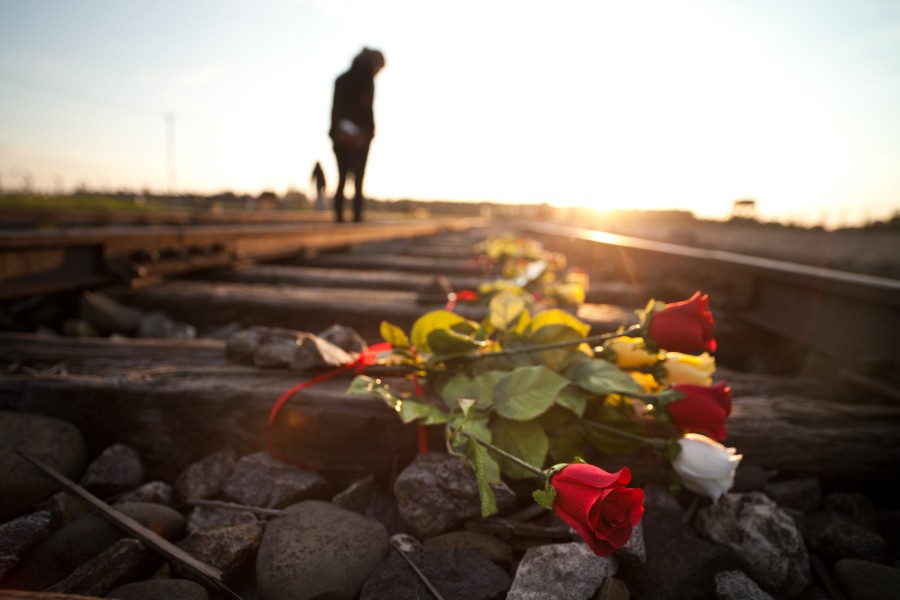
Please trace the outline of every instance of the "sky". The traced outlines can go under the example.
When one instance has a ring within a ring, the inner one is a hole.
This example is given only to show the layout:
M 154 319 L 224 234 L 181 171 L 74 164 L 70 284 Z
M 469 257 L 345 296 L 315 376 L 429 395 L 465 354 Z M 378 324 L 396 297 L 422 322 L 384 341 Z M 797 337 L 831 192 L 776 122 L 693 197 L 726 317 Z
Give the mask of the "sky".
M 900 209 L 900 3 L 895 0 L 649 0 L 638 2 L 595 0 L 199 0 L 0 0 L 0 190 L 11 191 L 27 186 L 39 192 L 70 191 L 80 185 L 93 189 L 213 194 L 298 190 L 311 194 L 310 172 L 321 160 L 332 194 L 337 173 L 328 132 L 334 80 L 364 46 L 383 50 L 387 64 L 376 80 L 375 132 L 364 186 L 368 197 L 497 201 L 617 209 L 683 209 L 703 218 L 726 218 L 737 199 L 754 199 L 761 219 L 837 226 L 888 218 Z

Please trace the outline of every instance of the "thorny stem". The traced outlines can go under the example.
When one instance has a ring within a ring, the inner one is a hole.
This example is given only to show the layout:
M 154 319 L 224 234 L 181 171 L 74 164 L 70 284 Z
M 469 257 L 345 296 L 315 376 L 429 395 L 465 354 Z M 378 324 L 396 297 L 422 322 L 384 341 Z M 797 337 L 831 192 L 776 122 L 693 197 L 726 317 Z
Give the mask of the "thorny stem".
M 617 435 L 643 443 L 651 446 L 658 450 L 664 450 L 666 442 L 660 439 L 650 438 L 628 432 L 600 423 L 593 421 L 583 420 L 582 422 L 588 427 Z
M 502 357 L 503 356 L 557 349 L 580 345 L 581 343 L 593 344 L 603 342 L 610 339 L 618 337 L 625 337 L 637 332 L 640 328 L 640 325 L 634 325 L 622 332 L 600 334 L 577 339 L 545 344 L 540 344 L 481 354 L 462 356 L 459 360 L 471 361 L 486 358 Z

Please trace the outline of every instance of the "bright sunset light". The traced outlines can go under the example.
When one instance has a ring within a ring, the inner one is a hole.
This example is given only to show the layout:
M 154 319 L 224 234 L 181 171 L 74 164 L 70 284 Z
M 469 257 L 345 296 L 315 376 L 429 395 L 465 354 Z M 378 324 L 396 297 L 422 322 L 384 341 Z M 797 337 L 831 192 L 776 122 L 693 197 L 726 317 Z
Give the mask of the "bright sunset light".
M 118 189 L 211 193 L 301 190 L 308 193 L 313 163 L 322 161 L 331 193 L 337 175 L 328 133 L 333 82 L 363 45 L 383 50 L 388 64 L 376 79 L 376 131 L 365 181 L 369 197 L 500 201 L 631 209 L 680 208 L 702 217 L 725 217 L 735 199 L 755 198 L 762 218 L 841 224 L 890 217 L 900 206 L 900 4 L 893 0 L 763 2 L 662 0 L 638 3 L 578 0 L 561 2 L 440 0 L 341 1 L 321 0 L 198 0 L 134 3 L 111 0 L 23 2 L 0 0 L 0 185 L 5 192 L 30 184 L 36 192 L 70 191 L 79 185 L 110 191 Z M 174 133 L 174 155 L 166 145 Z

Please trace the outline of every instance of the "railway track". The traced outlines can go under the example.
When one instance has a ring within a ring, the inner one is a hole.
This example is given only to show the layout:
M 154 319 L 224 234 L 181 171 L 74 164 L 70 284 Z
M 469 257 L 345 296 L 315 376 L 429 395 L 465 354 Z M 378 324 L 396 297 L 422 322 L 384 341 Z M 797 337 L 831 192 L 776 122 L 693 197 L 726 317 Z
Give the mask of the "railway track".
M 877 368 L 896 364 L 896 352 L 878 339 L 884 335 L 896 339 L 897 282 L 603 234 L 581 229 L 534 223 L 494 223 L 481 219 L 432 219 L 338 227 L 330 224 L 177 226 L 72 228 L 58 234 L 22 231 L 0 233 L 2 296 L 7 322 L 32 329 L 44 322 L 57 326 L 78 316 L 89 290 L 98 290 L 134 314 L 160 314 L 193 327 L 198 338 L 67 337 L 12 330 L 0 333 L 0 411 L 37 413 L 62 418 L 83 431 L 91 457 L 117 442 L 137 449 L 152 479 L 171 480 L 184 466 L 227 445 L 244 455 L 264 448 L 269 412 L 283 392 L 322 373 L 318 370 L 293 370 L 237 363 L 229 355 L 227 337 L 250 325 L 320 333 L 335 323 L 352 328 L 370 344 L 380 341 L 380 322 L 385 319 L 407 330 L 421 314 L 445 307 L 460 290 L 472 290 L 499 275 L 495 267 L 477 258 L 474 244 L 509 230 L 540 240 L 547 249 L 564 253 L 570 265 L 587 269 L 592 288 L 576 315 L 598 333 L 635 323 L 635 313 L 652 297 L 672 302 L 702 288 L 713 296 L 719 346 L 750 346 L 731 367 L 721 359 L 719 376 L 727 379 L 735 394 L 727 443 L 742 450 L 748 478 L 778 472 L 815 476 L 827 483 L 892 486 L 900 482 L 900 413 L 894 381 L 877 377 Z M 296 393 L 273 424 L 271 438 L 284 456 L 330 473 L 375 474 L 379 481 L 389 481 L 419 453 L 423 440 L 382 402 L 347 394 L 350 370 Z M 823 326 L 865 338 L 841 364 L 845 375 L 821 380 L 782 374 L 743 372 L 747 353 L 771 351 L 772 345 L 833 360 L 847 347 L 811 334 Z M 638 484 L 667 485 L 668 477 L 654 456 L 606 456 L 609 465 L 629 464 Z M 458 302 L 454 310 L 477 321 L 485 316 L 485 306 Z M 402 388 L 404 380 L 388 369 L 370 372 Z M 442 432 L 431 431 L 424 443 L 435 449 L 443 448 Z

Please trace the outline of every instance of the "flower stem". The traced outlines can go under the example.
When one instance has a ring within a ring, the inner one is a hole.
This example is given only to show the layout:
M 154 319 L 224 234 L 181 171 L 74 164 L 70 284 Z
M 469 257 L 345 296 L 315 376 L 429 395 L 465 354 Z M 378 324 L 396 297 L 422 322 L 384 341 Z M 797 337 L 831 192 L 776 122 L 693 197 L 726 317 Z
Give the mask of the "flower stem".
M 620 332 L 600 334 L 576 339 L 544 344 L 538 344 L 494 352 L 489 352 L 481 354 L 463 356 L 458 359 L 468 361 L 489 358 L 499 357 L 518 354 L 565 348 L 579 345 L 583 343 L 594 344 L 618 337 L 627 337 L 641 329 L 639 325 L 633 325 L 625 331 Z
M 594 421 L 582 420 L 585 425 L 592 429 L 599 430 L 637 441 L 651 446 L 662 451 L 665 447 L 665 441 L 659 439 L 642 436 L 600 423 Z
M 539 478 L 543 479 L 547 476 L 542 470 L 496 446 L 488 442 L 486 442 L 467 432 L 457 429 L 460 434 L 513 462 L 519 466 L 529 471 Z

